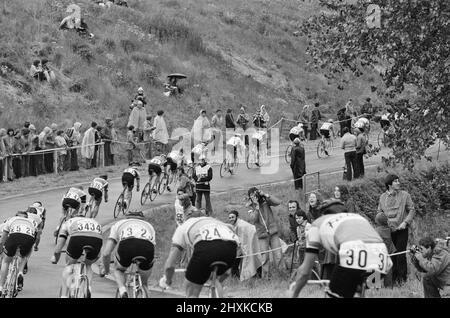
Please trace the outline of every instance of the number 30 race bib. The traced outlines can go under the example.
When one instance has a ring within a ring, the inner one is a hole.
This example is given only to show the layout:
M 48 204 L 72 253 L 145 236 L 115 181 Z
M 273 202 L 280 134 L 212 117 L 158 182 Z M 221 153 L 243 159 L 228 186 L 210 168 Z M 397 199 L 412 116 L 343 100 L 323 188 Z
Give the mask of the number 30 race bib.
M 387 249 L 384 243 L 365 243 L 361 241 L 352 241 L 341 244 L 339 252 L 340 262 L 340 266 L 347 268 L 370 271 L 374 270 L 386 274 L 388 270 L 392 267 L 392 262 L 388 254 Z

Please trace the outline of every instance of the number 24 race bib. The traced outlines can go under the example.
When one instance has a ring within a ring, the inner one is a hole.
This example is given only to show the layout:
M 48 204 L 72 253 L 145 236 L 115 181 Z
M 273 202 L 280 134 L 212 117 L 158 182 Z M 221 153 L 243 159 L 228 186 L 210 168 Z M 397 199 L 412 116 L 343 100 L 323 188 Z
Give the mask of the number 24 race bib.
M 229 240 L 236 241 L 236 236 L 234 232 L 226 226 L 222 226 L 217 224 L 208 224 L 200 228 L 200 234 L 202 238 L 202 240 L 208 241 L 220 239 L 223 240 Z
M 341 244 L 339 252 L 340 263 L 341 267 L 370 271 L 374 270 L 386 274 L 392 266 L 392 262 L 388 254 L 387 249 L 384 243 L 365 243 L 361 241 L 352 241 Z

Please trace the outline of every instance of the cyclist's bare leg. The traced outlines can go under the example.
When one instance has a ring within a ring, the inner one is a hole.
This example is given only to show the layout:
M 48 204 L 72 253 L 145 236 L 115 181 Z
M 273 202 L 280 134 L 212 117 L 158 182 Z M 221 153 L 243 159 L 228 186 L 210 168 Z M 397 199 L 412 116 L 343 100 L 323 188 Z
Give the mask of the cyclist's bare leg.
M 62 216 L 60 218 L 55 230 L 55 233 L 59 231 L 59 227 L 62 221 L 66 216 L 68 212 L 68 210 L 63 207 L 62 210 Z M 56 237 L 56 234 L 55 235 Z
M 68 282 L 71 277 L 73 270 L 73 266 L 77 261 L 66 254 L 66 265 L 62 273 L 62 275 L 61 296 L 65 298 L 68 293 Z
M 93 208 L 92 206 L 91 209 L 91 213 L 90 217 L 93 218 L 95 218 L 98 214 L 99 209 L 101 202 L 101 200 L 97 201 L 98 200 L 94 200 Z
M 143 270 L 139 269 L 138 271 L 141 277 L 142 282 L 143 286 L 146 290 L 146 291 L 148 295 L 148 282 L 150 275 L 151 277 L 152 269 L 147 270 Z
M 186 297 L 191 298 L 198 298 L 203 287 L 203 285 L 196 284 L 191 282 L 187 280 L 186 287 Z
M 6 255 L 4 255 L 1 266 L 0 273 L 0 291 L 2 291 L 5 284 L 8 272 L 9 266 L 13 259 L 13 257 L 10 257 Z
M 122 267 L 118 262 L 116 258 L 115 262 L 115 266 L 114 273 L 115 280 L 118 286 L 119 291 L 121 295 L 125 292 L 127 291 L 125 286 L 126 280 L 125 274 L 126 268 Z
M 127 208 L 129 208 L 131 201 L 132 193 L 132 189 L 131 189 L 128 187 L 127 186 L 125 192 L 124 197 L 126 204 Z

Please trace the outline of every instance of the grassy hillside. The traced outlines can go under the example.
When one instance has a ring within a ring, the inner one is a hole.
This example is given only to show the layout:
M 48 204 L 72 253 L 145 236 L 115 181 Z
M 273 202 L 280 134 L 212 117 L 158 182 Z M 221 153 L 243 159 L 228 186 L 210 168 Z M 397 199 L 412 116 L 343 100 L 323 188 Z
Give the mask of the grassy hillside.
M 81 15 L 94 35 L 93 39 L 82 38 L 73 31 L 62 31 L 58 29 L 60 21 L 69 14 L 64 11 L 72 1 L 64 0 L 17 0 L 5 2 L 1 10 L 0 63 L 9 65 L 14 71 L 0 76 L 0 127 L 18 126 L 29 118 L 40 129 L 52 122 L 67 126 L 76 120 L 87 123 L 94 119 L 102 122 L 106 115 L 114 117 L 119 128 L 125 127 L 129 111 L 128 106 L 138 86 L 143 86 L 149 102 L 147 111 L 155 114 L 158 109 L 165 109 L 169 128 L 190 127 L 202 107 L 212 112 L 218 108 L 233 108 L 236 112 L 240 103 L 248 106 L 252 113 L 262 104 L 267 105 L 274 123 L 283 113 L 297 113 L 305 101 L 319 101 L 324 104 L 323 111 L 334 109 L 350 97 L 361 101 L 370 91 L 370 84 L 375 78 L 363 78 L 343 90 L 339 90 L 309 66 L 305 50 L 307 39 L 293 36 L 300 22 L 318 9 L 316 2 L 287 0 L 283 1 L 179 0 L 159 1 L 129 0 L 130 8 L 117 7 L 103 8 L 91 1 L 83 0 L 75 2 L 81 7 Z M 38 58 L 48 58 L 57 77 L 57 83 L 51 84 L 32 80 L 28 74 L 31 62 Z M 162 84 L 171 72 L 180 72 L 189 76 L 182 82 L 186 92 L 178 98 L 164 97 Z

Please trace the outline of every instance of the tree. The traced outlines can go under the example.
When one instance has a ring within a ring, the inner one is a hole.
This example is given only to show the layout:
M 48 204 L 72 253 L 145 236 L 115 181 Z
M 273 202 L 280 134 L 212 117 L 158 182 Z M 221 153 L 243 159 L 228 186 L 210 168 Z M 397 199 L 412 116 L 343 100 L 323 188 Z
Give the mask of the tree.
M 394 121 L 395 136 L 388 145 L 392 148 L 394 157 L 388 159 L 390 163 L 399 162 L 411 170 L 416 160 L 424 157 L 426 149 L 435 143 L 438 138 L 449 146 L 450 112 L 450 0 L 320 0 L 321 12 L 303 23 L 301 32 L 309 38 L 307 52 L 313 59 L 314 66 L 324 72 L 327 77 L 342 80 L 343 75 L 350 74 L 354 77 L 358 77 L 367 72 L 378 73 L 384 85 L 376 90 L 379 96 L 400 119 Z M 344 86 L 340 83 L 338 89 Z

